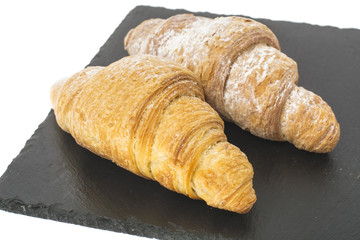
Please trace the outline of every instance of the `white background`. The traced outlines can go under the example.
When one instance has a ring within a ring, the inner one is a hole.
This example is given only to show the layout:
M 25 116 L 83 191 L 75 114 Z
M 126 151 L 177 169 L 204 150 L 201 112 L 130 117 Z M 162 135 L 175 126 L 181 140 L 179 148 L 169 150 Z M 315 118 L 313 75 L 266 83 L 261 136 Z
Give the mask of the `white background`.
M 213 1 L 198 1 L 194 0 L 164 1 L 157 0 L 149 1 L 75 1 L 8 1 L 0 0 L 0 125 L 1 129 L 0 142 L 0 176 L 4 172 L 12 160 L 19 152 L 38 126 L 45 118 L 51 108 L 49 98 L 49 88 L 57 79 L 68 76 L 85 67 L 130 10 L 139 5 L 163 6 L 169 8 L 182 8 L 192 11 L 205 11 L 222 14 L 239 14 L 257 18 L 264 18 L 333 26 L 344 28 L 355 28 L 360 29 L 359 5 L 354 1 L 278 1 L 274 0 L 270 1 L 229 1 L 225 0 Z M 9 213 L 0 210 L 0 239 L 20 239 L 25 237 L 29 239 L 74 239 L 75 237 L 83 239 L 143 239 L 138 237 L 46 220 Z

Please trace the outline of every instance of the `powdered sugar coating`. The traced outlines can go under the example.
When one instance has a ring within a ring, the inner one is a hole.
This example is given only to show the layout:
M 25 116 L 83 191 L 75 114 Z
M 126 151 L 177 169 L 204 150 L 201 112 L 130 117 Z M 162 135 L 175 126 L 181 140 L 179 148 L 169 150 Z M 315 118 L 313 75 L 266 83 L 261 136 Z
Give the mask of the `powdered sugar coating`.
M 185 14 L 177 15 L 166 20 L 158 19 L 151 19 L 144 22 L 128 34 L 125 39 L 125 47 L 130 54 L 150 54 L 165 57 L 181 64 L 194 72 L 197 76 L 201 77 L 203 73 L 205 66 L 209 67 L 206 62 L 213 64 L 216 59 L 211 54 L 220 49 L 225 49 L 235 41 L 237 41 L 239 36 L 245 33 L 249 33 L 255 29 L 261 29 L 265 32 L 272 34 L 267 27 L 260 23 L 247 18 L 233 17 L 220 17 L 213 19 Z M 224 58 L 218 65 L 228 66 L 231 64 L 230 59 Z
M 293 86 L 296 79 L 289 75 L 278 74 L 289 70 L 297 66 L 292 60 L 275 48 L 260 43 L 252 46 L 242 52 L 232 66 L 229 77 L 226 83 L 224 97 L 224 103 L 225 109 L 232 118 L 235 123 L 244 129 L 249 130 L 257 136 L 266 137 L 270 130 L 267 129 L 271 124 L 273 112 L 278 112 L 282 102 L 286 95 Z
M 159 42 L 159 47 L 157 50 L 157 55 L 169 58 L 175 61 L 179 61 L 181 58 L 181 64 L 189 68 L 198 74 L 202 72 L 199 68 L 208 56 L 210 48 L 207 46 L 211 38 L 218 38 L 217 41 L 226 42 L 230 40 L 230 38 L 223 34 L 224 30 L 232 21 L 228 18 L 218 18 L 213 21 L 212 19 L 198 17 L 179 32 L 172 30 L 165 32 L 162 38 Z
M 135 29 L 133 29 L 129 32 L 125 38 L 125 42 L 124 43 L 125 47 L 131 56 L 139 53 L 144 54 L 148 53 L 146 49 L 148 48 L 149 38 L 153 36 L 154 30 L 166 20 L 162 19 L 154 18 L 156 19 L 150 19 L 140 24 L 138 28 L 141 28 L 141 31 L 135 31 Z
M 328 104 L 320 97 L 312 92 L 300 87 L 295 86 L 284 107 L 281 118 L 281 129 L 286 139 L 294 144 L 298 148 L 316 152 L 327 152 L 332 150 L 335 146 L 339 139 L 340 133 L 340 129 L 334 114 Z

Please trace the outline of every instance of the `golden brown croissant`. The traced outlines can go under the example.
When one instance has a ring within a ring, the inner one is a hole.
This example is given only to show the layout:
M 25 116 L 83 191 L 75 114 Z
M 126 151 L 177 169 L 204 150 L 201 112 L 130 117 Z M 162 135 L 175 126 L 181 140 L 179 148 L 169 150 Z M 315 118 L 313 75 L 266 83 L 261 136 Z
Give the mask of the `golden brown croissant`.
M 155 180 L 168 189 L 187 195 L 192 198 L 205 200 L 208 205 L 240 213 L 247 213 L 257 199 L 252 185 L 253 169 L 245 154 L 232 144 L 228 143 L 225 135 L 223 122 L 217 113 L 204 100 L 203 91 L 199 82 L 193 73 L 178 64 L 169 62 L 154 56 L 137 55 L 124 58 L 106 67 L 88 67 L 68 79 L 56 83 L 51 90 L 51 99 L 58 124 L 65 131 L 70 133 L 80 145 L 130 171 L 145 178 Z
M 131 54 L 151 54 L 165 57 L 178 62 L 194 72 L 200 79 L 204 89 L 206 99 L 226 120 L 233 121 L 243 129 L 248 130 L 255 135 L 266 139 L 292 142 L 297 148 L 315 152 L 330 152 L 336 145 L 340 136 L 340 128 L 332 110 L 327 103 L 315 94 L 296 85 L 298 81 L 297 63 L 281 52 L 278 40 L 271 30 L 262 24 L 250 19 L 238 17 L 221 17 L 213 19 L 185 14 L 181 14 L 165 19 L 152 19 L 145 21 L 129 32 L 125 38 L 125 49 Z

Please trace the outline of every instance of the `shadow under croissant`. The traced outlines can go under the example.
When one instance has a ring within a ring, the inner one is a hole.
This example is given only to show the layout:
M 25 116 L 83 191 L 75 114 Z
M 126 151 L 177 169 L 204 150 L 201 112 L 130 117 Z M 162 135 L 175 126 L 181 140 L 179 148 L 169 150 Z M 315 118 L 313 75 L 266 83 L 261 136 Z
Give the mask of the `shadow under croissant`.
M 225 122 L 225 133 L 229 142 L 240 148 L 247 156 L 254 168 L 255 174 L 259 173 L 259 175 L 264 176 L 270 174 L 269 170 L 273 167 L 279 167 L 299 169 L 303 169 L 306 173 L 307 177 L 312 176 L 318 176 L 327 169 L 329 170 L 332 168 L 331 153 L 313 153 L 295 148 L 291 143 L 287 142 L 274 141 L 268 140 L 254 136 L 250 132 L 242 130 L 242 129 L 233 123 Z
M 336 177 L 334 174 L 334 161 L 331 152 L 322 154 L 309 152 L 297 149 L 291 144 L 287 142 L 281 142 L 266 140 L 255 136 L 248 132 L 241 129 L 233 123 L 225 122 L 225 133 L 228 137 L 228 141 L 237 146 L 246 154 L 254 169 L 254 186 L 257 196 L 257 201 L 251 212 L 262 217 L 271 216 L 272 219 L 277 219 L 276 214 L 290 213 L 296 207 L 314 206 L 320 204 L 324 201 L 318 193 L 320 187 L 324 193 L 335 190 L 336 186 L 332 183 Z M 304 200 L 307 204 L 303 204 Z M 273 210 L 269 210 L 272 206 Z

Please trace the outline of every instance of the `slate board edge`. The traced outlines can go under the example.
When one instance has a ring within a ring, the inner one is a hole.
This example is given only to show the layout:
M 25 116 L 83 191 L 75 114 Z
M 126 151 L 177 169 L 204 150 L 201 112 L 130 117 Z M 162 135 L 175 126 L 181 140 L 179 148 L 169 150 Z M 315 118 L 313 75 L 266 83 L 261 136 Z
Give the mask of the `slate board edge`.
M 201 11 L 193 12 L 186 9 L 178 8 L 173 8 L 175 9 L 157 6 L 143 5 L 138 5 L 128 13 L 129 15 L 134 12 L 149 8 L 162 10 L 167 11 L 181 12 L 188 13 L 201 16 L 204 15 L 208 15 L 213 17 L 226 16 L 238 16 L 257 20 L 258 21 L 266 20 L 269 21 L 274 21 L 278 23 L 287 23 L 304 24 L 310 26 L 325 28 L 332 28 L 340 30 L 360 30 L 360 29 L 354 28 L 344 28 L 328 25 L 311 24 L 306 22 L 300 22 L 302 21 L 297 22 L 293 21 L 279 20 L 264 18 L 259 18 L 235 13 L 231 14 L 218 14 L 206 11 Z
M 186 239 L 190 240 L 201 239 L 204 237 L 207 239 L 218 239 L 218 237 L 213 235 L 203 235 L 201 238 L 195 234 L 184 230 L 178 226 L 176 231 L 172 231 L 156 226 L 142 222 L 134 218 L 129 218 L 123 221 L 118 221 L 120 220 L 105 217 L 101 217 L 96 215 L 87 213 L 87 214 L 74 210 L 69 211 L 62 209 L 58 204 L 47 206 L 43 204 L 28 204 L 16 198 L 10 199 L 0 199 L 0 209 L 12 213 L 18 214 L 61 222 L 99 229 L 123 233 L 143 237 L 161 239 Z M 222 240 L 227 238 L 221 236 Z

